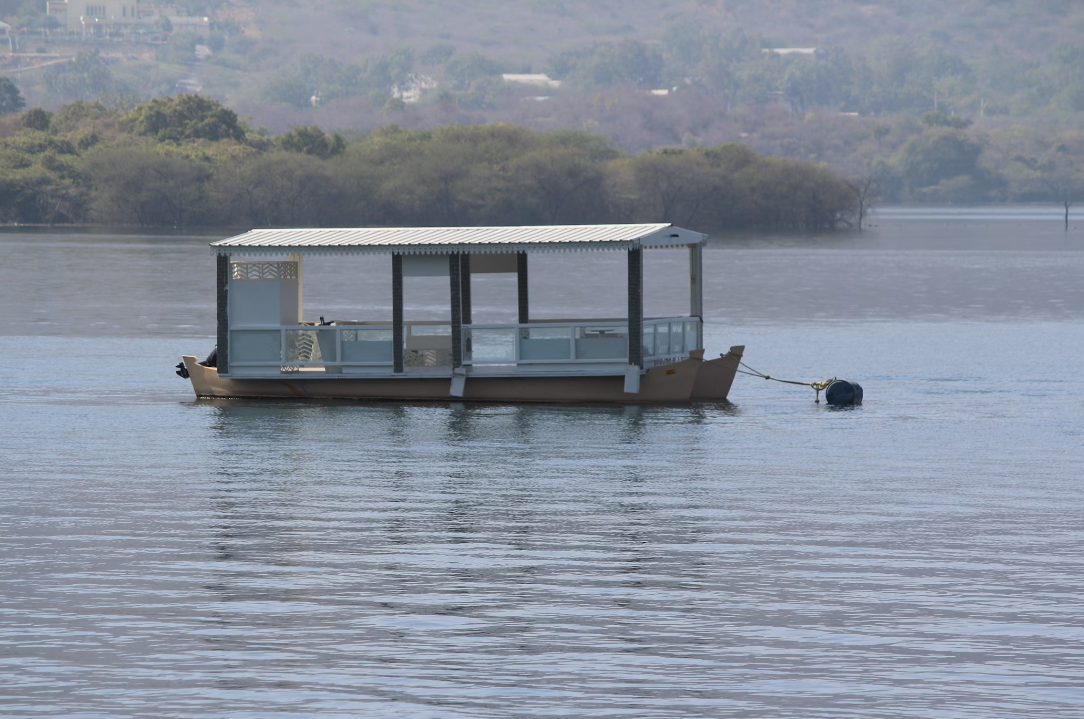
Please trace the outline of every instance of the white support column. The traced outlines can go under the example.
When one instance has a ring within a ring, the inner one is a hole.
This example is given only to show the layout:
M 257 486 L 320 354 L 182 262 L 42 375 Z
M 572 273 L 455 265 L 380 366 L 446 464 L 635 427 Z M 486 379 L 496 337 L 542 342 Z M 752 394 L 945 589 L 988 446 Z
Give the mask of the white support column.
M 303 283 L 303 255 L 298 253 L 288 255 L 288 261 L 297 262 L 297 319 L 299 324 L 304 318 Z

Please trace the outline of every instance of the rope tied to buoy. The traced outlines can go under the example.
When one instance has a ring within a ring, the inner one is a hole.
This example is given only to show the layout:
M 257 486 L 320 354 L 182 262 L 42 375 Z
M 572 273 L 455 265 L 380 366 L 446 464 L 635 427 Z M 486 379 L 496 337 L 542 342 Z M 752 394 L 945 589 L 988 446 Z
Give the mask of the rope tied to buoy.
M 755 376 L 767 380 L 788 384 L 812 387 L 816 392 L 816 396 L 815 403 L 819 404 L 820 400 L 819 397 L 821 392 L 838 379 L 833 377 L 833 378 L 820 382 L 804 382 L 789 380 L 779 379 L 755 370 L 739 360 L 739 365 L 750 371 L 744 371 L 738 368 L 737 372 L 751 376 Z

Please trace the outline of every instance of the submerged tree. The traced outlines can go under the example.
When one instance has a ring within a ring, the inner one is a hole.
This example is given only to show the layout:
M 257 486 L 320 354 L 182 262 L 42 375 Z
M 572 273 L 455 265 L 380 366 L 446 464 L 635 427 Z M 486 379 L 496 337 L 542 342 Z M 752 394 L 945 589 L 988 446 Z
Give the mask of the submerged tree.
M 880 199 L 883 189 L 882 174 L 878 172 L 871 172 L 866 174 L 848 179 L 847 184 L 855 195 L 856 203 L 855 208 L 857 229 L 862 230 L 866 215 Z
M 1064 227 L 1067 232 L 1069 228 L 1069 214 L 1071 206 L 1084 196 L 1084 174 L 1077 159 L 1066 144 L 1059 142 L 1037 166 L 1041 181 L 1055 198 L 1064 205 Z

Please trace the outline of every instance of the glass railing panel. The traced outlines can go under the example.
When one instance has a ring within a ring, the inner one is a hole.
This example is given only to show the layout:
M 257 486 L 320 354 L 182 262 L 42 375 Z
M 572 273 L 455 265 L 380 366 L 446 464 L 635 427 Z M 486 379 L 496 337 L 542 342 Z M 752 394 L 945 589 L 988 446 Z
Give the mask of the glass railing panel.
M 393 340 L 393 333 L 391 329 L 344 329 L 341 333 L 342 342 L 341 347 L 343 363 L 372 363 L 389 364 L 393 362 L 394 349 Z
M 451 324 L 408 324 L 409 334 L 413 336 L 451 336 Z
M 514 364 L 516 360 L 516 329 L 514 327 L 505 329 L 465 329 L 466 350 L 464 354 L 464 361 L 474 364 Z
M 230 332 L 230 339 L 229 352 L 231 361 L 239 363 L 254 362 L 281 363 L 282 359 L 281 334 L 280 330 L 234 330 Z
M 687 320 L 685 323 L 685 353 L 700 349 L 699 328 L 699 322 L 696 320 Z
M 588 325 L 576 327 L 575 356 L 576 360 L 597 360 L 610 359 L 614 360 L 627 359 L 628 355 L 628 328 L 624 325 L 594 326 Z
M 571 343 L 572 339 L 572 328 L 567 326 L 541 326 L 518 329 L 520 361 L 564 360 L 572 360 L 572 355 Z
M 684 321 L 677 321 L 675 322 L 670 322 L 670 355 L 676 355 L 684 352 Z
M 297 329 L 286 330 L 285 359 L 287 363 L 307 364 L 311 363 L 334 362 L 336 358 L 335 343 L 335 330 Z
M 669 323 L 660 323 L 655 325 L 656 345 L 655 350 L 655 356 L 665 356 L 670 354 L 670 328 Z
M 651 357 L 655 356 L 655 326 L 652 324 L 645 324 L 643 330 L 643 335 L 642 342 L 643 348 L 642 352 L 644 357 Z

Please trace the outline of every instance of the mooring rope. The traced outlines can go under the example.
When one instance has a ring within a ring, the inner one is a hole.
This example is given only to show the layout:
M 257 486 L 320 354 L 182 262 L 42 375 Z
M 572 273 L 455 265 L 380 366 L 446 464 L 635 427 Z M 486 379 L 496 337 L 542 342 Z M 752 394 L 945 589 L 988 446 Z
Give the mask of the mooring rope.
M 819 403 L 819 396 L 820 392 L 825 390 L 837 378 L 834 378 L 820 382 L 802 382 L 775 378 L 754 369 L 739 360 L 739 366 L 747 368 L 748 372 L 738 369 L 737 372 L 744 374 L 778 382 L 795 385 L 812 387 L 816 392 L 816 396 L 815 403 Z

